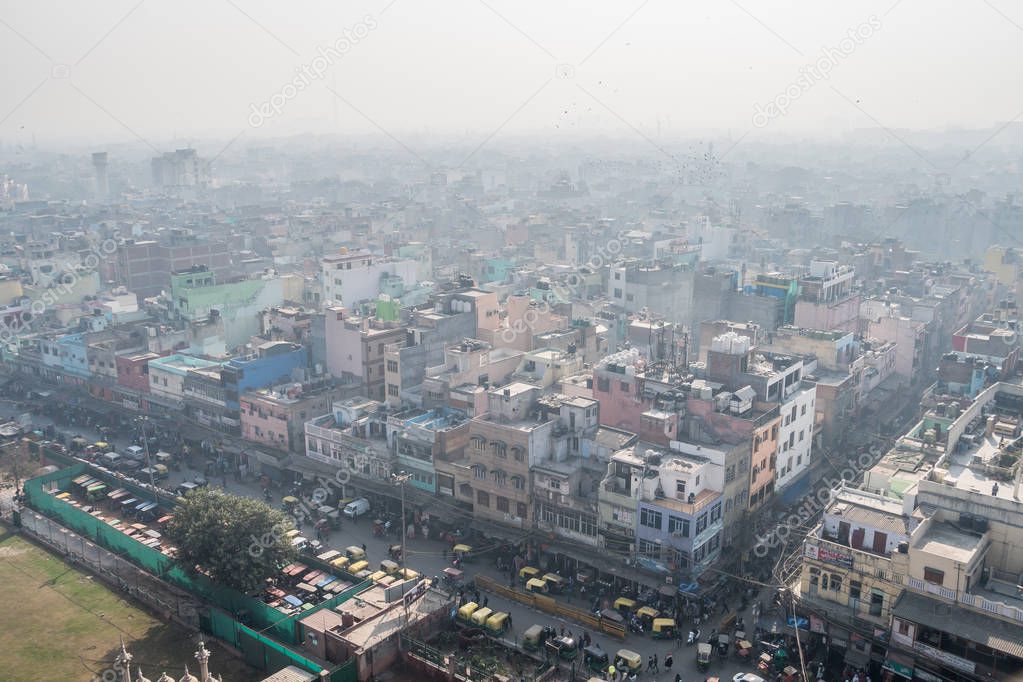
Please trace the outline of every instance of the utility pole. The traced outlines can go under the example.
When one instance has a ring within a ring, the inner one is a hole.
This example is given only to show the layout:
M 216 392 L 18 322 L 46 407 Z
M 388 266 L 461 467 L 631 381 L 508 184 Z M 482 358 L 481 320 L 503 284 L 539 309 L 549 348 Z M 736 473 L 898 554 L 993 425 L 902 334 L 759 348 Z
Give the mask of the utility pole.
M 160 505 L 160 496 L 155 481 L 148 442 L 147 424 L 148 420 L 147 416 L 143 415 L 138 417 L 138 421 L 141 432 L 149 481 L 153 491 L 157 505 Z
M 405 579 L 406 539 L 406 515 L 405 500 L 406 502 L 405 488 L 407 481 L 411 478 L 411 474 L 403 471 L 392 475 L 392 480 L 394 484 L 400 486 L 401 492 L 401 520 L 399 530 L 401 534 L 401 555 L 399 561 L 400 572 L 403 580 Z M 404 622 L 407 626 L 408 620 L 408 602 L 404 593 L 402 597 L 404 612 Z

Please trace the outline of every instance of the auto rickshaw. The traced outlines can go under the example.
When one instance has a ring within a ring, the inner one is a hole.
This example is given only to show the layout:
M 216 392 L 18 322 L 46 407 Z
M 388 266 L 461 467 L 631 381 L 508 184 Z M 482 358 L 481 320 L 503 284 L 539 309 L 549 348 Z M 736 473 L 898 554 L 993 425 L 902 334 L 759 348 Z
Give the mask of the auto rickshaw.
M 177 470 L 178 467 L 175 459 L 172 454 L 165 451 L 160 451 L 156 453 L 155 458 L 156 463 L 164 465 L 169 469 L 173 469 Z
M 443 568 L 443 582 L 453 589 L 456 589 L 462 586 L 464 574 L 461 570 L 452 567 Z
M 372 532 L 375 537 L 383 537 L 386 533 L 386 522 L 382 519 L 378 518 L 373 521 L 372 528 Z
M 525 586 L 526 591 L 529 592 L 541 594 L 546 594 L 549 592 L 549 588 L 545 580 L 537 578 L 533 578 L 528 580 Z
M 284 511 L 290 512 L 299 504 L 299 500 L 297 497 L 289 495 L 282 498 L 282 504 Z
M 653 621 L 659 617 L 659 612 L 655 609 L 649 606 L 642 606 L 636 610 L 636 615 L 638 619 L 645 628 L 648 629 L 652 626 Z
M 402 549 L 400 544 L 390 545 L 389 551 L 389 555 L 393 561 L 397 562 L 401 560 Z
M 380 570 L 388 574 L 394 574 L 399 571 L 400 567 L 395 561 L 389 560 L 383 560 L 380 564 Z
M 726 634 L 718 634 L 717 651 L 719 658 L 726 658 L 729 652 L 731 643 L 731 638 Z
M 351 560 L 347 556 L 342 556 L 334 559 L 330 561 L 330 565 L 335 568 L 345 570 L 347 566 Z
M 752 649 L 752 643 L 744 639 L 737 640 L 735 649 L 737 658 L 741 661 L 748 661 L 751 659 Z
M 575 639 L 569 636 L 561 635 L 563 636 L 553 637 L 548 639 L 545 644 L 552 657 L 568 661 L 575 659 L 578 653 L 578 646 Z
M 638 674 L 642 671 L 643 660 L 640 654 L 627 649 L 619 649 L 616 654 L 614 660 L 614 665 L 619 669 L 623 668 L 630 672 L 634 672 Z
M 526 566 L 519 570 L 519 577 L 524 586 L 529 580 L 540 577 L 540 571 L 536 567 Z
M 356 562 L 364 560 L 366 556 L 365 550 L 358 546 L 353 545 L 348 547 L 344 550 L 346 554 L 351 561 Z
M 369 566 L 369 562 L 365 560 L 359 561 L 354 561 L 349 564 L 347 568 L 348 572 L 358 577 L 360 573 L 367 570 Z
M 464 544 L 456 544 L 452 549 L 453 557 L 463 562 L 472 562 L 474 558 L 471 546 Z
M 602 673 L 607 670 L 609 663 L 609 656 L 599 645 L 594 644 L 583 649 L 584 662 L 588 669 L 594 672 Z
M 479 607 L 479 605 L 475 602 L 470 601 L 458 608 L 456 615 L 456 623 L 466 627 L 472 625 L 471 616 Z
M 418 579 L 420 574 L 416 571 L 408 568 L 403 568 L 405 569 L 400 569 L 396 575 L 397 576 L 405 580 L 413 580 Z
M 670 618 L 655 618 L 652 622 L 651 631 L 654 639 L 672 639 L 675 634 L 676 624 L 674 620 Z
M 374 582 L 378 582 L 389 574 L 386 571 L 380 570 L 374 572 L 370 574 L 368 578 Z
M 552 573 L 548 573 L 543 575 L 542 579 L 547 583 L 550 592 L 557 594 L 561 593 L 567 585 L 567 581 L 559 575 Z
M 784 668 L 781 672 L 781 676 L 782 682 L 796 682 L 799 678 L 799 673 L 797 669 L 793 666 L 789 665 Z
M 538 651 L 543 645 L 548 636 L 553 635 L 553 628 L 543 626 L 535 624 L 525 630 L 523 635 L 522 646 L 527 651 Z
M 327 522 L 331 528 L 336 530 L 341 528 L 341 519 L 340 512 L 336 509 L 327 505 L 323 505 L 316 510 L 319 517 Z
M 624 597 L 619 597 L 613 604 L 614 609 L 618 611 L 624 615 L 628 615 L 632 613 L 636 610 L 637 604 L 635 600 Z
M 696 661 L 698 669 L 703 672 L 707 671 L 710 665 L 713 648 L 711 644 L 705 643 L 699 643 L 697 646 L 697 652 Z
M 474 610 L 470 617 L 471 622 L 475 627 L 483 628 L 487 620 L 494 612 L 488 607 L 481 607 L 475 610 Z
M 492 636 L 497 637 L 501 636 L 507 629 L 507 622 L 508 614 L 504 612 L 498 612 L 493 614 L 486 619 L 484 628 L 487 633 Z

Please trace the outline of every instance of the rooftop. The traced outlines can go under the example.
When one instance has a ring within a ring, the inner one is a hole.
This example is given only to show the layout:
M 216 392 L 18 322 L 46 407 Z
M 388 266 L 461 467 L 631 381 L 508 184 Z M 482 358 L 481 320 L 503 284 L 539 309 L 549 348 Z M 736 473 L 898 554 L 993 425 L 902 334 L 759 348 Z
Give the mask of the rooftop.
M 969 564 L 983 547 L 985 543 L 983 536 L 966 533 L 947 523 L 933 522 L 926 527 L 922 536 L 915 540 L 914 548 L 931 554 L 948 558 L 965 565 Z

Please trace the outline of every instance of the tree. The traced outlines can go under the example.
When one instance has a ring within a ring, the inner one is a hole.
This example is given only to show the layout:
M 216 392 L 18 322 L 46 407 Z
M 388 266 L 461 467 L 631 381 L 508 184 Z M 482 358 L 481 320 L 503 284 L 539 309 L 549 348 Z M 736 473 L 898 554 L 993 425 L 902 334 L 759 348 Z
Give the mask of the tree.
M 189 493 L 177 507 L 165 530 L 166 537 L 177 547 L 177 562 L 191 572 L 199 571 L 215 582 L 248 593 L 257 591 L 268 578 L 294 559 L 296 553 L 285 533 L 294 527 L 292 519 L 283 512 L 272 508 L 261 501 L 216 490 L 207 487 Z

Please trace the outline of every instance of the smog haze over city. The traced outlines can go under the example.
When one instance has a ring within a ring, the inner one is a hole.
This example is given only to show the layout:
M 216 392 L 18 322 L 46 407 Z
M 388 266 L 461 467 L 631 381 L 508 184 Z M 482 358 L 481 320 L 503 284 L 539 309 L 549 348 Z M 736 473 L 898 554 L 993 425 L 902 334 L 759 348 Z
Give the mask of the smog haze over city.
M 1023 267 L 1023 6 L 1004 0 L 838 2 L 609 0 L 268 2 L 264 0 L 0 2 L 0 527 L 0 580 L 19 615 L 0 619 L 0 679 L 123 682 L 264 682 L 561 681 L 1010 682 L 1023 680 L 1023 376 L 1018 300 Z

